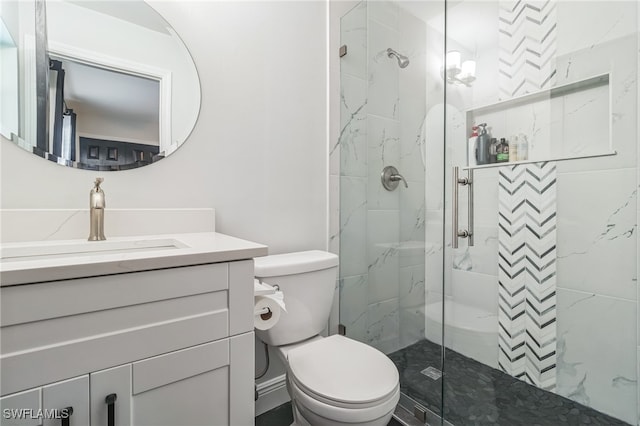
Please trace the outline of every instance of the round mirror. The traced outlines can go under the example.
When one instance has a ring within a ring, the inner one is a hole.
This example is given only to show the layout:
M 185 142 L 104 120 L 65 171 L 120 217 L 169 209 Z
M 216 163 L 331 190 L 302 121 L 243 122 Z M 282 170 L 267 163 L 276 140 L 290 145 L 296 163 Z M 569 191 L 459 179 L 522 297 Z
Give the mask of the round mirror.
M 43 158 L 66 166 L 94 170 L 125 170 L 157 162 L 176 150 L 191 133 L 199 114 L 201 93 L 197 70 L 188 50 L 178 35 L 160 14 L 143 1 L 37 0 L 33 3 L 19 1 L 3 3 L 0 13 L 2 18 L 0 59 L 13 67 L 2 71 L 2 88 L 14 86 L 15 99 L 4 99 L 0 130 L 5 138 L 10 139 L 25 149 Z

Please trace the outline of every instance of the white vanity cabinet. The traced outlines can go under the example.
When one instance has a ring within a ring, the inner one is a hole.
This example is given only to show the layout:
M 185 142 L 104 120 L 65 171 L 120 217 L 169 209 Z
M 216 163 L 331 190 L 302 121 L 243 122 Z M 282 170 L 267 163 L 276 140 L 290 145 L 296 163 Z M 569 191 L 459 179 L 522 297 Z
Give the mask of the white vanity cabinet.
M 110 415 L 114 418 L 113 425 L 207 425 L 253 424 L 253 413 L 247 418 L 247 388 L 240 382 L 231 384 L 232 376 L 237 381 L 237 375 L 244 373 L 237 368 L 247 368 L 242 362 L 230 364 L 230 355 L 236 351 L 253 351 L 253 336 L 249 333 L 177 351 L 91 374 L 90 379 L 91 398 L 90 405 L 92 426 L 108 426 Z M 245 404 L 240 412 L 230 413 L 230 399 L 235 391 L 236 398 L 244 398 Z M 112 413 L 109 413 L 108 397 L 116 394 Z
M 94 426 L 155 425 L 252 425 L 254 421 L 253 261 L 247 258 L 266 254 L 266 246 L 237 254 L 239 260 L 46 282 L 4 286 L 0 288 L 0 390 L 1 425 L 90 425 Z M 37 410 L 62 409 L 73 406 L 73 414 L 67 419 L 46 419 L 48 413 Z M 23 410 L 23 419 L 15 419 L 12 410 Z M 111 422 L 109 402 L 113 402 Z
M 89 375 L 82 376 L 0 398 L 0 406 L 2 410 L 2 425 L 38 426 L 71 425 L 90 425 L 89 408 Z

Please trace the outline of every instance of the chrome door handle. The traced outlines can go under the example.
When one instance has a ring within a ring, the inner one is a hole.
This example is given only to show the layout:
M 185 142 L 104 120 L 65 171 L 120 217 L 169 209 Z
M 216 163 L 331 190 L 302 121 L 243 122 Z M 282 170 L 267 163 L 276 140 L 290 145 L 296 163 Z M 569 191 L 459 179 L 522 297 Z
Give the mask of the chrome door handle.
M 405 188 L 408 188 L 408 184 L 404 177 L 402 176 L 394 166 L 386 166 L 383 170 L 381 174 L 381 181 L 384 188 L 388 191 L 392 191 L 396 189 L 400 180 L 404 183 Z
M 459 178 L 459 167 L 455 166 L 453 168 L 453 177 L 452 218 L 452 248 L 458 248 L 458 238 L 468 238 L 470 247 L 474 245 L 473 229 L 474 227 L 473 219 L 474 215 L 473 206 L 473 169 L 467 169 L 467 178 Z M 459 193 L 459 185 L 468 186 L 468 230 L 462 230 L 458 229 L 458 217 L 459 203 L 458 199 Z

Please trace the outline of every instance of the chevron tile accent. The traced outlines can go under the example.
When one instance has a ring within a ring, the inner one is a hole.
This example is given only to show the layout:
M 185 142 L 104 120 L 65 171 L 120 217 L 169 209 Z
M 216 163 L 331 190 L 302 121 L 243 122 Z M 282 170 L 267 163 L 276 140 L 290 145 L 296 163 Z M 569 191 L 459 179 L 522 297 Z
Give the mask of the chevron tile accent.
M 554 59 L 556 55 L 557 21 L 556 5 L 557 0 L 532 1 L 512 0 L 499 0 L 499 80 L 500 98 L 505 99 L 539 90 L 547 87 L 554 82 L 556 71 Z
M 499 366 L 506 373 L 547 390 L 554 390 L 556 378 L 556 163 L 546 162 L 542 163 L 504 167 L 499 171 L 498 262 L 498 276 Z

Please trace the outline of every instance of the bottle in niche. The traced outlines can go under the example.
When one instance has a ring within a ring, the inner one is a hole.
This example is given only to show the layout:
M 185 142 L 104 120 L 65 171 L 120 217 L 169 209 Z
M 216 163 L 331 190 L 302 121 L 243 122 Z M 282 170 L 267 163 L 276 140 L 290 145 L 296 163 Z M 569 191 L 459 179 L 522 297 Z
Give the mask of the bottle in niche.
M 486 129 L 487 123 L 483 123 L 478 125 L 481 128 L 480 133 L 477 139 L 476 150 L 476 156 L 477 164 L 480 165 L 488 164 L 489 163 L 490 137 Z
M 515 135 L 510 138 L 509 143 L 509 156 L 508 160 L 509 162 L 513 162 L 518 160 L 517 155 L 518 140 L 518 136 L 515 136 Z
M 528 148 L 529 146 L 527 136 L 524 134 L 520 134 L 518 138 L 517 149 L 517 160 L 519 161 L 523 161 L 528 160 Z
M 490 139 L 489 154 L 489 163 L 496 163 L 497 161 L 497 152 L 499 143 L 498 142 L 497 138 L 492 138 Z
M 468 141 L 468 167 L 472 167 L 477 165 L 476 154 L 476 147 L 478 135 L 478 126 L 472 126 L 472 132 L 471 136 Z
M 507 139 L 501 137 L 499 145 L 498 143 L 497 156 L 497 161 L 498 163 L 507 162 L 509 161 L 509 145 L 506 140 Z

